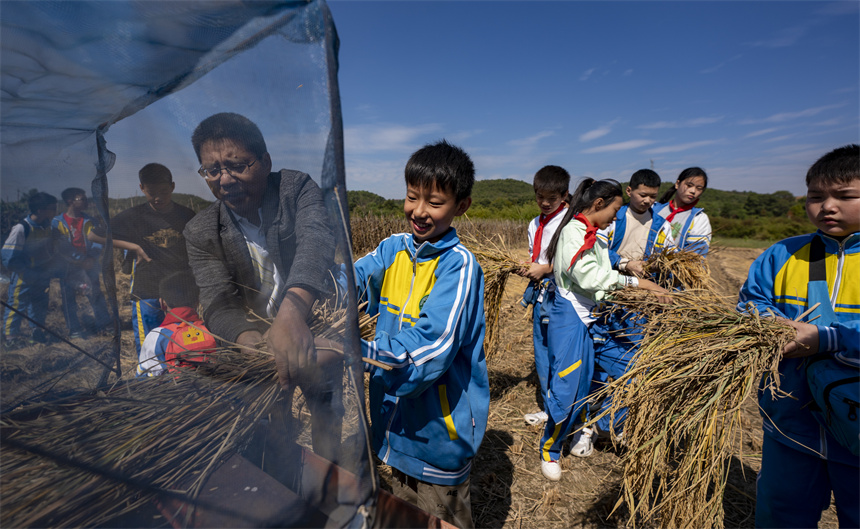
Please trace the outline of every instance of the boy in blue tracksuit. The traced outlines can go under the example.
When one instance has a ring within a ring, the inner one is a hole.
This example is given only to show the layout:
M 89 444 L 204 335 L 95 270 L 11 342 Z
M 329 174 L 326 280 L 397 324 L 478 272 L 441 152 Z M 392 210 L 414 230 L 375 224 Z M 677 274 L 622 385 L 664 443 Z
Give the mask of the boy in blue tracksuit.
M 523 306 L 533 305 L 533 338 L 535 366 L 539 381 L 542 402 L 546 403 L 550 365 L 547 337 L 548 319 L 547 309 L 544 303 L 547 293 L 547 288 L 553 277 L 552 263 L 546 258 L 546 250 L 565 213 L 567 205 L 565 201 L 569 195 L 570 174 L 560 166 L 549 165 L 541 168 L 534 176 L 533 184 L 535 195 L 541 214 L 532 220 L 528 227 L 529 252 L 531 257 L 531 264 L 520 275 L 529 278 L 530 282 L 523 296 Z M 525 414 L 524 419 L 527 423 L 535 425 L 546 422 L 548 418 L 547 410 L 543 409 L 536 412 Z
M 830 430 L 817 422 L 811 410 L 812 396 L 807 378 L 806 357 L 823 352 L 827 359 L 860 369 L 860 146 L 855 144 L 834 150 L 817 161 L 807 173 L 807 214 L 818 229 L 815 233 L 789 238 L 769 247 L 753 264 L 739 297 L 738 310 L 750 310 L 753 306 L 762 315 L 771 310 L 797 330 L 796 340 L 785 347 L 779 369 L 782 390 L 792 397 L 774 397 L 769 390 L 761 389 L 759 402 L 762 414 L 764 434 L 762 464 L 757 481 L 756 527 L 817 527 L 821 512 L 829 506 L 832 490 L 840 527 L 860 527 L 860 458 L 836 441 Z M 807 317 L 816 318 L 812 323 L 794 322 L 795 318 L 817 303 L 821 305 Z
M 106 331 L 110 321 L 106 300 L 100 286 L 100 257 L 102 246 L 90 240 L 88 236 L 97 225 L 97 221 L 85 212 L 88 204 L 85 190 L 78 188 L 67 188 L 60 195 L 66 206 L 66 211 L 53 218 L 52 229 L 57 241 L 58 256 L 66 263 L 66 273 L 61 285 L 63 313 L 69 330 L 70 338 L 80 338 L 82 329 L 78 314 L 76 295 L 78 288 L 83 284 L 95 318 L 95 330 L 102 332 Z
M 57 198 L 44 192 L 38 192 L 29 198 L 28 203 L 30 214 L 13 227 L 0 252 L 4 267 L 12 272 L 9 287 L 7 304 L 3 324 L 3 335 L 6 341 L 6 348 L 16 344 L 22 339 L 20 329 L 23 318 L 22 314 L 31 319 L 29 323 L 33 330 L 32 341 L 43 341 L 48 337 L 39 326 L 44 325 L 47 317 L 49 297 L 47 292 L 52 278 L 60 275 L 60 267 L 51 230 L 51 219 L 56 215 L 57 205 Z
M 485 330 L 483 273 L 473 254 L 461 245 L 451 222 L 469 208 L 475 169 L 467 153 L 443 140 L 414 152 L 405 169 L 407 189 L 404 211 L 412 232 L 392 235 L 380 243 L 376 250 L 355 262 L 356 282 L 361 297 L 369 301 L 368 314 L 378 314 L 375 341 L 363 342 L 362 355 L 390 365 L 390 371 L 368 365 L 373 448 L 382 461 L 393 468 L 393 493 L 457 527 L 472 527 L 469 485 L 472 461 L 485 434 L 489 405 L 489 387 L 483 344 Z
M 612 223 L 605 229 L 597 232 L 597 237 L 606 243 L 613 268 L 628 275 L 643 277 L 645 260 L 653 254 L 674 246 L 671 227 L 664 217 L 658 215 L 654 207 L 661 182 L 660 176 L 654 170 L 640 169 L 633 174 L 625 192 L 630 199 L 628 204 L 621 207 Z M 630 336 L 630 330 L 637 322 L 614 313 L 611 317 L 599 319 L 592 327 L 595 349 L 594 391 L 598 390 L 612 378 L 617 379 L 626 372 L 635 353 L 638 340 L 636 335 Z M 592 453 L 592 428 L 584 428 L 571 450 L 571 454 L 585 458 Z M 600 435 L 619 436 L 625 414 L 623 410 L 613 424 L 608 414 L 596 422 Z M 610 407 L 611 399 L 604 399 L 599 410 L 591 414 L 596 415 Z

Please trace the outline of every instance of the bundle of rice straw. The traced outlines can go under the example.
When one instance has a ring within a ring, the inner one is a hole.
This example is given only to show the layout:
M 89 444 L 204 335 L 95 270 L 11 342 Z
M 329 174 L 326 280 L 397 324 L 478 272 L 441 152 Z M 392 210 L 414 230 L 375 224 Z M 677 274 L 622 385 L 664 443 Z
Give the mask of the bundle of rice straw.
M 5 414 L 0 421 L 0 441 L 4 453 L 0 464 L 0 493 L 4 505 L 0 517 L 1 527 L 98 526 L 151 502 L 156 496 L 166 494 L 193 501 L 221 457 L 236 449 L 280 394 L 273 356 L 262 346 L 257 350 L 236 351 L 226 348 L 210 353 L 211 362 L 163 376 L 132 380 L 93 395 L 82 395 Z M 345 307 L 317 302 L 310 326 L 315 336 L 337 341 L 347 321 Z M 372 339 L 375 319 L 362 313 L 358 323 L 363 337 Z
M 656 252 L 650 255 L 646 261 L 644 267 L 645 274 L 662 287 L 671 290 L 679 287 L 686 290 L 713 289 L 715 286 L 711 277 L 707 261 L 703 256 L 691 251 L 665 248 L 660 252 Z
M 508 278 L 512 274 L 525 269 L 524 264 L 515 259 L 500 235 L 495 235 L 488 238 L 475 235 L 470 232 L 460 232 L 460 238 L 463 243 L 476 257 L 484 271 L 485 283 L 484 301 L 486 320 L 485 347 L 485 354 L 488 361 L 499 349 L 498 339 L 499 318 L 502 300 Z
M 628 373 L 603 388 L 597 398 L 612 394 L 611 416 L 617 414 L 625 405 L 628 409 L 623 438 L 628 450 L 622 457 L 623 478 L 620 503 L 627 503 L 632 525 L 639 521 L 659 527 L 721 527 L 723 522 L 723 498 L 731 455 L 740 453 L 742 437 L 741 405 L 756 389 L 764 374 L 769 385 L 778 391 L 777 369 L 781 350 L 794 336 L 792 328 L 769 317 L 761 317 L 754 311 L 747 315 L 740 314 L 727 301 L 705 291 L 674 292 L 674 305 L 662 305 L 650 294 L 640 290 L 626 289 L 615 294 L 615 310 L 631 311 L 647 317 L 642 342 Z

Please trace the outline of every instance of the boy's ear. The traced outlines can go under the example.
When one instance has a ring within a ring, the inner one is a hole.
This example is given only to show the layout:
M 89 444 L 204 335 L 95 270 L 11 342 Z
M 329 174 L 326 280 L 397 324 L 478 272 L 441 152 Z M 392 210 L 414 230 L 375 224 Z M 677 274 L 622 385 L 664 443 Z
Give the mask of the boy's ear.
M 175 189 L 175 182 L 173 181 L 170 182 L 171 186 L 171 194 Z
M 458 204 L 455 216 L 460 216 L 464 214 L 468 210 L 471 205 L 472 201 L 471 197 L 467 197 L 462 200 Z
M 261 157 L 261 161 L 266 169 L 267 174 L 271 172 L 272 166 L 272 162 L 270 154 L 267 152 Z
M 632 187 L 628 185 L 625 191 L 628 197 L 632 196 L 632 191 L 633 191 Z

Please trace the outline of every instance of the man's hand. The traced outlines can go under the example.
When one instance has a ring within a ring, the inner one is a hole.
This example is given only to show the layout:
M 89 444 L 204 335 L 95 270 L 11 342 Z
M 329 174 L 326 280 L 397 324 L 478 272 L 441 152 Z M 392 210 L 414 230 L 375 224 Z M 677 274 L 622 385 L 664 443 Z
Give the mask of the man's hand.
M 142 264 L 142 262 L 149 262 L 152 260 L 139 245 L 135 244 L 133 250 L 131 250 L 135 252 L 136 256 L 135 262 L 138 265 Z
M 285 387 L 290 385 L 298 379 L 302 370 L 316 365 L 316 350 L 314 344 L 314 338 L 307 325 L 306 318 L 314 299 L 310 293 L 302 289 L 292 287 L 283 300 L 277 315 L 267 334 L 268 349 L 274 356 L 280 384 Z
M 259 331 L 253 330 L 241 332 L 236 341 L 236 342 L 240 349 L 248 349 L 253 350 L 257 348 L 257 346 L 263 342 L 263 336 Z
M 819 338 L 818 329 L 815 325 L 783 318 L 778 318 L 778 320 L 794 328 L 796 332 L 795 340 L 788 343 L 783 350 L 783 356 L 786 358 L 800 358 L 813 355 L 817 353 L 819 349 Z

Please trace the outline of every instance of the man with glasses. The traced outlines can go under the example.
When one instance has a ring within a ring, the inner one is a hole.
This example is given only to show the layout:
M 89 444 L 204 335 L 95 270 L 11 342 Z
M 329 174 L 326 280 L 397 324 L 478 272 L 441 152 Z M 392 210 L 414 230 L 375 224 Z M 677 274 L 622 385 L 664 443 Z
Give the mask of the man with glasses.
M 252 121 L 236 113 L 218 113 L 202 121 L 192 134 L 192 144 L 201 166 L 198 172 L 206 181 L 217 201 L 188 223 L 185 232 L 190 264 L 200 290 L 201 315 L 212 333 L 228 343 L 253 348 L 265 340 L 275 359 L 281 385 L 289 388 L 310 381 L 316 361 L 314 339 L 306 323 L 315 300 L 322 295 L 333 263 L 335 243 L 319 187 L 306 173 L 286 169 L 272 173 L 272 161 L 261 132 Z M 342 384 L 339 375 L 335 383 L 324 389 L 303 387 L 313 414 L 314 449 L 330 459 L 336 458 L 333 449 L 318 434 L 339 430 L 339 423 L 328 414 L 333 393 L 332 386 Z

